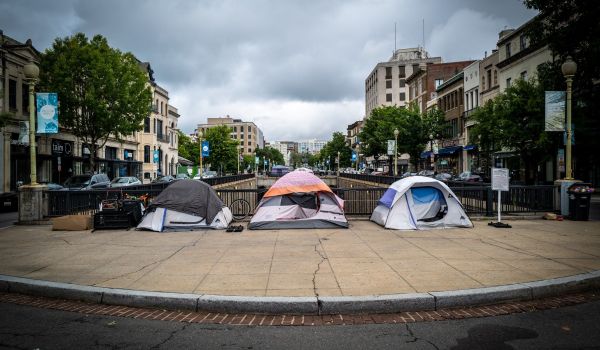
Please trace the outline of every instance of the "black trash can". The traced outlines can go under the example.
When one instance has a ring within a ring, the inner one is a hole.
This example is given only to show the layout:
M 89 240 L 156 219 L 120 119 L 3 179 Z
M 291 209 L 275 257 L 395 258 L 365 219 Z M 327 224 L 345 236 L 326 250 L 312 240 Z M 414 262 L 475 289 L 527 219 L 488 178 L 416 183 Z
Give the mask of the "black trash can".
M 577 221 L 585 221 L 589 220 L 589 216 L 591 201 L 591 197 L 594 190 L 590 183 L 575 183 L 569 187 L 567 192 L 569 196 L 569 219 Z
M 18 211 L 18 193 L 16 192 L 8 192 L 4 193 L 0 193 L 0 212 L 7 212 Z

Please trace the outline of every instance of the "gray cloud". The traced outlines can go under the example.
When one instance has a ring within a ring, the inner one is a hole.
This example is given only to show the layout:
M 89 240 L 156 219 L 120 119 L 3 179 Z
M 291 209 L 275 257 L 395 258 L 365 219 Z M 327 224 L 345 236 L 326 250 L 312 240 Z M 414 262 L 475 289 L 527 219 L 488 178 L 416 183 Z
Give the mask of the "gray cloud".
M 111 45 L 133 53 L 142 60 L 151 62 L 157 82 L 169 89 L 173 104 L 180 108 L 181 116 L 180 126 L 187 132 L 210 116 L 229 115 L 257 121 L 268 139 L 329 138 L 332 132 L 345 130 L 346 125 L 364 116 L 364 79 L 377 63 L 389 59 L 394 47 L 394 21 L 398 28 L 397 47 L 415 47 L 422 42 L 422 19 L 425 19 L 426 47 L 431 55 L 442 56 L 445 61 L 480 58 L 494 47 L 498 31 L 504 26 L 517 26 L 535 15 L 516 0 L 498 2 L 470 0 L 450 1 L 395 1 L 391 0 L 357 1 L 234 1 L 230 0 L 196 1 L 173 0 L 167 1 L 107 1 L 59 0 L 50 2 L 28 0 L 14 1 L 0 0 L 0 23 L 6 34 L 20 40 L 31 38 L 38 49 L 42 50 L 50 46 L 55 37 L 70 35 L 81 30 L 89 35 L 101 34 L 107 37 Z

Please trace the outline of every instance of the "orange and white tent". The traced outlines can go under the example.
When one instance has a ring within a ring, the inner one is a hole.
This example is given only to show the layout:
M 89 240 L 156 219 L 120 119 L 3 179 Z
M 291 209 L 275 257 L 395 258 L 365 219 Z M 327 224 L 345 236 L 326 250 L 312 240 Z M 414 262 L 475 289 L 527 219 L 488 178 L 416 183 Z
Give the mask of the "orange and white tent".
M 303 171 L 294 171 L 285 175 L 275 182 L 270 189 L 266 192 L 250 222 L 248 229 L 277 229 L 334 228 L 348 228 L 348 222 L 344 214 L 343 206 L 344 202 L 320 179 L 311 173 Z

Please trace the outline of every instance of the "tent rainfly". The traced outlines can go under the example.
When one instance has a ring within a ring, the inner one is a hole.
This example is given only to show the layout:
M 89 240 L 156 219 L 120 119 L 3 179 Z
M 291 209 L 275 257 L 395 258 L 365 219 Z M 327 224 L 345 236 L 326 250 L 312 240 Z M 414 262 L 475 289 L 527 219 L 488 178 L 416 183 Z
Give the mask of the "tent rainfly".
M 466 214 L 458 198 L 446 184 L 432 178 L 420 176 L 412 176 L 399 180 L 392 184 L 380 199 L 378 204 L 371 216 L 371 220 L 386 228 L 402 230 L 417 230 L 437 228 L 464 227 L 473 227 L 472 223 Z
M 248 227 L 250 229 L 295 229 L 318 228 L 348 228 L 348 223 L 343 212 L 343 200 L 336 195 L 332 191 L 321 179 L 306 171 L 294 171 L 285 175 L 275 182 L 265 194 L 257 207 Z
M 232 215 L 228 207 L 224 205 L 211 186 L 201 181 L 185 179 L 175 181 L 166 188 L 157 196 L 149 207 L 137 228 L 161 232 L 165 230 L 188 230 L 209 228 L 216 229 L 225 229 L 232 220 Z

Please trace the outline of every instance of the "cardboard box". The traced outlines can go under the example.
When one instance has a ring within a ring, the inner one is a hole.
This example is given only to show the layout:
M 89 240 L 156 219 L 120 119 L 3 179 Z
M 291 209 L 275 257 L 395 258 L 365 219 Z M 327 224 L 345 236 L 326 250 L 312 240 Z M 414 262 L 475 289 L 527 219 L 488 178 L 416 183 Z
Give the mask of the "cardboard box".
M 58 217 L 52 219 L 53 226 L 53 230 L 74 231 L 90 230 L 92 227 L 92 215 L 68 215 L 66 216 Z

